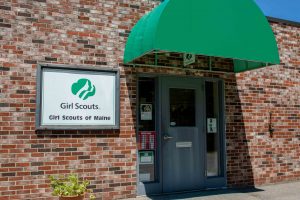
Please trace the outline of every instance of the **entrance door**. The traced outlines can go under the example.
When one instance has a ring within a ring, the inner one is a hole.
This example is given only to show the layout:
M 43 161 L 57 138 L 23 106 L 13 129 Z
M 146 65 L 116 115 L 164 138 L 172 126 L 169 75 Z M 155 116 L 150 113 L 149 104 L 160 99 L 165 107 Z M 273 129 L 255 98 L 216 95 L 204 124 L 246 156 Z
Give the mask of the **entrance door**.
M 205 174 L 204 169 L 205 153 L 205 138 L 203 130 L 204 115 L 202 104 L 203 106 L 203 81 L 198 79 L 186 78 L 168 78 L 162 78 L 162 135 L 162 148 L 163 192 L 165 193 L 199 189 L 203 187 Z

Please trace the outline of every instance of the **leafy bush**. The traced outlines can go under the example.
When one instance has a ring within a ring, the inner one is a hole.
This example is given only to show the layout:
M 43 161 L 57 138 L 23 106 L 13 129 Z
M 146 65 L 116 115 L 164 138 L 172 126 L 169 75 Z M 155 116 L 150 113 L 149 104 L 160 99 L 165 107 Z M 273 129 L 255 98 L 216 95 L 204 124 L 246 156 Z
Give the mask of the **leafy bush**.
M 66 178 L 61 177 L 57 178 L 53 176 L 49 176 L 49 178 L 51 182 L 51 186 L 53 190 L 52 196 L 79 196 L 83 195 L 88 191 L 87 186 L 90 184 L 89 181 L 85 180 L 83 181 L 79 181 L 78 176 L 74 174 L 71 174 Z M 95 199 L 95 196 L 91 194 L 90 197 L 91 200 Z

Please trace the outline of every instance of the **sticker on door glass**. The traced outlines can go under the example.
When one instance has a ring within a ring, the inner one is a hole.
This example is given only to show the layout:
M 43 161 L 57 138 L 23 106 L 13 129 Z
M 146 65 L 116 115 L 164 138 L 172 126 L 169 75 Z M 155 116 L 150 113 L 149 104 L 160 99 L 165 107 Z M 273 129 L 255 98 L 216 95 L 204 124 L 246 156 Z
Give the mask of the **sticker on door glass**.
M 140 106 L 141 120 L 152 120 L 152 104 L 141 104 Z
M 144 182 L 151 181 L 151 174 L 149 173 L 143 173 L 139 174 L 139 180 L 140 182 Z
M 170 126 L 176 126 L 176 122 L 170 122 Z
M 154 162 L 154 155 L 153 151 L 141 151 L 139 152 L 140 164 L 153 164 Z
M 137 134 L 139 134 L 139 142 L 138 146 L 139 150 L 154 150 L 156 147 L 156 132 L 154 131 L 141 131 Z
M 217 133 L 217 119 L 215 118 L 207 118 L 207 133 Z

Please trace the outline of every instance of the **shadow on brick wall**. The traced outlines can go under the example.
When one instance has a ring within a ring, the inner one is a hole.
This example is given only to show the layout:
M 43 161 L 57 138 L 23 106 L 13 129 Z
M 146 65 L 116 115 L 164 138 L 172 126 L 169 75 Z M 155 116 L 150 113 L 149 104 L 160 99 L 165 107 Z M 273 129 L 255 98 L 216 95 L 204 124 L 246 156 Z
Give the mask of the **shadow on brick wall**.
M 226 131 L 227 169 L 227 181 L 228 187 L 249 187 L 254 186 L 254 179 L 252 166 L 247 137 L 245 127 L 243 114 L 242 107 L 247 106 L 246 103 L 242 102 L 240 98 L 237 82 L 235 75 L 232 75 L 232 79 L 225 80 L 225 86 L 226 124 Z
M 93 138 L 100 138 L 115 137 L 119 137 L 120 133 L 120 130 L 38 130 L 40 131 L 36 131 L 36 136 L 39 138 L 84 138 L 88 137 Z

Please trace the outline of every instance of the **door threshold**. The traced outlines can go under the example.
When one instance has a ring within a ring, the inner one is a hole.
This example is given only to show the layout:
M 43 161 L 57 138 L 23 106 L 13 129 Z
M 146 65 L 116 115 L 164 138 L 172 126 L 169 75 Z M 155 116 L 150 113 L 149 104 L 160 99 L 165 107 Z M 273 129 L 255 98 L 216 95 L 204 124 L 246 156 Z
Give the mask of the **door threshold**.
M 221 190 L 226 190 L 229 188 L 225 187 L 219 187 L 215 188 L 207 188 L 191 190 L 171 192 L 157 194 L 145 195 L 140 195 L 136 197 L 149 197 L 151 200 L 151 197 L 154 197 L 156 199 L 168 199 L 168 196 L 170 199 L 174 199 L 172 197 L 176 195 L 176 199 L 191 198 L 199 193 L 216 191 Z

